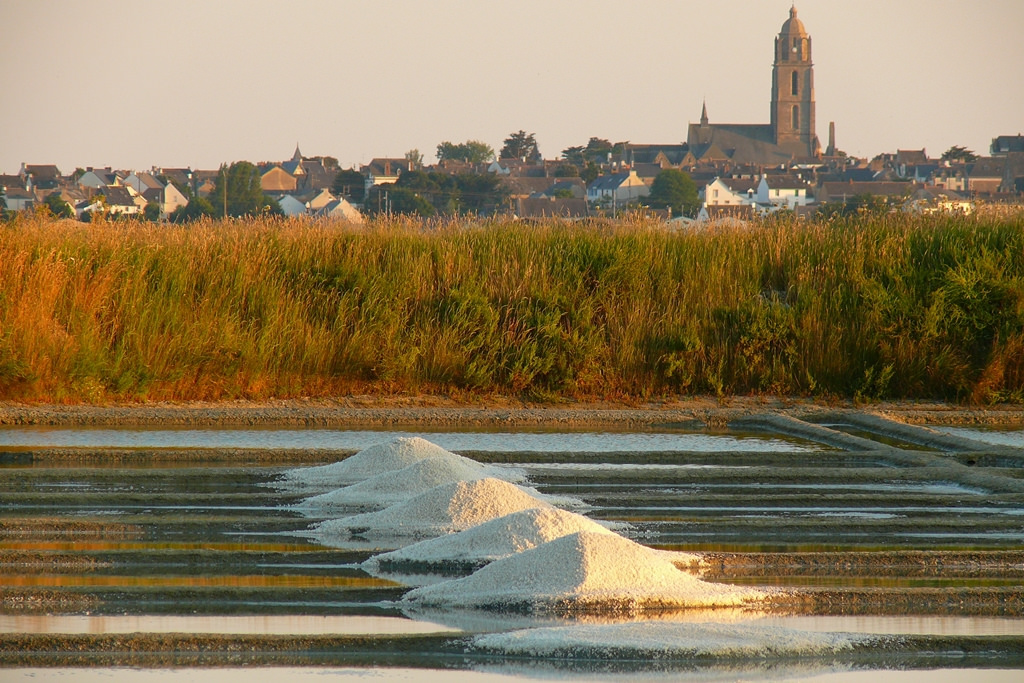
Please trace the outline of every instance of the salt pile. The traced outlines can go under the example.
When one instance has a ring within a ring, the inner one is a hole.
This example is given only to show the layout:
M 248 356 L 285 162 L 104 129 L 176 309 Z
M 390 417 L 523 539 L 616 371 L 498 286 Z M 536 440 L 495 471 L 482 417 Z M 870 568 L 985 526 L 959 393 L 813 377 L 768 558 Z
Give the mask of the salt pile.
M 322 522 L 314 528 L 314 535 L 323 537 L 356 535 L 368 539 L 395 537 L 428 538 L 464 530 L 481 523 L 521 510 L 538 507 L 547 508 L 551 505 L 510 482 L 490 478 L 453 482 L 434 487 L 407 501 L 393 505 L 383 510 Z
M 380 474 L 403 469 L 422 460 L 430 458 L 445 458 L 484 467 L 467 458 L 452 453 L 422 438 L 416 437 L 399 437 L 392 440 L 366 448 L 342 461 L 323 466 L 298 468 L 283 472 L 279 484 L 286 488 L 309 490 L 329 491 L 340 486 L 360 482 Z M 522 473 L 515 470 L 503 470 L 501 475 L 496 474 L 498 468 L 487 468 L 493 476 L 516 481 L 522 480 Z
M 296 507 L 318 509 L 340 507 L 364 507 L 381 508 L 405 501 L 436 486 L 447 483 L 480 479 L 493 475 L 492 470 L 466 458 L 452 454 L 442 457 L 428 457 L 400 470 L 382 473 L 353 485 L 308 498 Z
M 748 624 L 639 622 L 619 624 L 547 627 L 481 635 L 474 638 L 473 645 L 478 648 L 510 654 L 541 657 L 564 656 L 570 652 L 575 656 L 599 659 L 636 658 L 665 660 L 673 658 L 710 657 L 761 658 L 769 656 L 784 657 L 831 655 L 852 649 L 855 644 L 870 641 L 872 637 L 855 634 L 801 631 L 782 627 Z
M 634 610 L 726 606 L 737 606 L 764 599 L 768 594 L 762 591 L 705 582 L 681 570 L 659 553 L 615 534 L 582 531 L 549 542 L 489 564 L 468 577 L 414 589 L 403 597 L 403 602 L 414 604 L 558 611 L 587 610 L 629 611 Z
M 425 540 L 398 550 L 371 558 L 363 565 L 373 570 L 382 567 L 392 568 L 409 567 L 421 568 L 435 566 L 439 568 L 451 568 L 476 567 L 530 549 L 552 540 L 581 531 L 597 533 L 613 533 L 606 528 L 582 515 L 549 507 L 535 507 L 506 515 L 453 534 Z

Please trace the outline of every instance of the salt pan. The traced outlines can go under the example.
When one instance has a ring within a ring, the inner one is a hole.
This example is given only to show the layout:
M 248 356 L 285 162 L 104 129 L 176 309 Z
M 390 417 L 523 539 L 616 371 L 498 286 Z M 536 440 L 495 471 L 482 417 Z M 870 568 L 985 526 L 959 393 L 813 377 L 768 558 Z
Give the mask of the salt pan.
M 388 567 L 470 566 L 475 567 L 527 550 L 554 539 L 581 531 L 590 531 L 596 533 L 613 533 L 606 528 L 582 515 L 553 508 L 535 507 L 506 515 L 453 534 L 422 541 L 402 549 L 370 558 L 364 565 L 369 568 Z
M 537 507 L 552 507 L 548 503 L 511 483 L 493 477 L 469 481 L 459 481 L 440 485 L 428 490 L 409 500 L 378 511 L 322 522 L 314 528 L 315 535 L 323 537 L 356 535 L 368 539 L 395 537 L 429 538 L 459 531 L 516 511 Z
M 768 594 L 762 591 L 705 582 L 678 569 L 673 563 L 657 552 L 615 534 L 581 531 L 491 563 L 467 577 L 412 590 L 403 597 L 404 602 L 415 604 L 564 611 L 585 610 L 629 611 L 633 610 L 723 606 L 737 606 L 764 599 Z

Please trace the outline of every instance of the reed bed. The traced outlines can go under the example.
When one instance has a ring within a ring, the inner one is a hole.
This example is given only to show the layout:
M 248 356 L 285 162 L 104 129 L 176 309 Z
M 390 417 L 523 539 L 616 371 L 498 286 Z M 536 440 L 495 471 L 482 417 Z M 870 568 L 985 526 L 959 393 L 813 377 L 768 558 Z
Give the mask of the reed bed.
M 0 397 L 31 401 L 80 402 L 337 396 L 352 393 L 445 393 L 463 396 L 506 394 L 541 400 L 583 398 L 635 400 L 674 394 L 769 394 L 861 399 L 922 398 L 975 402 L 1024 400 L 1024 219 L 877 216 L 824 222 L 768 221 L 743 228 L 683 231 L 635 218 L 614 222 L 525 224 L 502 220 L 381 220 L 364 226 L 274 219 L 213 221 L 177 226 L 124 222 L 86 224 L 28 216 L 0 226 Z

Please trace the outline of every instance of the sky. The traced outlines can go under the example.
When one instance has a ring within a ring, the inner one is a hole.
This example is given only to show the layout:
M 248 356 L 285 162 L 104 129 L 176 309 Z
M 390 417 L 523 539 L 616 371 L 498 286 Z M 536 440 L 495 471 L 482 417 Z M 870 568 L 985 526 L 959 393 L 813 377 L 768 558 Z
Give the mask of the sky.
M 289 160 L 298 144 L 303 154 L 334 156 L 344 168 L 418 149 L 431 164 L 438 143 L 482 140 L 497 150 L 512 131 L 532 132 L 547 159 L 594 136 L 616 141 L 669 144 L 685 141 L 688 122 L 697 122 L 705 99 L 711 123 L 768 123 L 774 39 L 789 14 L 791 0 L 288 0 L 192 0 L 120 2 L 109 0 L 0 0 L 0 173 L 16 173 L 23 164 L 56 164 L 65 174 L 84 166 L 145 170 L 155 167 L 213 168 L 235 161 Z M 957 144 L 987 155 L 993 136 L 1024 134 L 1024 0 L 797 0 L 798 13 L 812 39 L 818 136 L 827 145 L 829 121 L 835 121 L 838 148 L 861 158 L 901 149 L 925 149 L 932 157 Z

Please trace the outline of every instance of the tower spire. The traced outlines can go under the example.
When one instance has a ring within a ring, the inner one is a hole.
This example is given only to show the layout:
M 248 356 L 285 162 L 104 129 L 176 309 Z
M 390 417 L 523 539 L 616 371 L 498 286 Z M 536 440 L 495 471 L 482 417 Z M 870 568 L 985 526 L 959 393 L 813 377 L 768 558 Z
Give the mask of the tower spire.
M 703 102 L 702 111 L 700 122 L 701 126 L 707 126 L 709 122 L 706 105 L 706 97 Z

